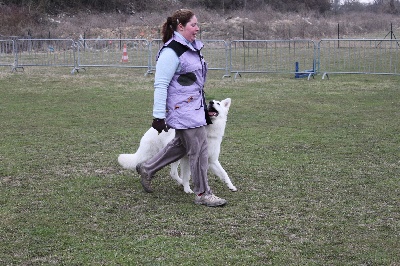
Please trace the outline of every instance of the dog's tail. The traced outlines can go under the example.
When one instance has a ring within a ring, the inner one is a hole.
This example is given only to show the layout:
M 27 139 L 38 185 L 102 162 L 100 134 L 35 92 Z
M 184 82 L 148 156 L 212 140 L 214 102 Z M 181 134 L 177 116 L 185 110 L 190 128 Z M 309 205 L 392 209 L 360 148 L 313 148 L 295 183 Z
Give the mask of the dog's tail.
M 135 154 L 120 154 L 118 158 L 118 162 L 122 167 L 126 169 L 135 170 L 137 164 L 141 162 L 140 158 L 136 158 L 139 157 Z

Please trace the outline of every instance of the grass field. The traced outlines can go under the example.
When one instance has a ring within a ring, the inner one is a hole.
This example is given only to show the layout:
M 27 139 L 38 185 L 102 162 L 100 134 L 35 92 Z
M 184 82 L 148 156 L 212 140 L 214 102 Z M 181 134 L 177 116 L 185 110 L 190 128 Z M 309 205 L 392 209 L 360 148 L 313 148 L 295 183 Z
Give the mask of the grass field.
M 0 265 L 400 265 L 400 101 L 399 77 L 364 75 L 334 75 L 325 81 L 319 76 L 312 80 L 295 79 L 291 76 L 265 75 L 243 75 L 240 79 L 221 78 L 222 74 L 211 72 L 206 88 L 207 100 L 233 98 L 220 160 L 239 191 L 233 193 L 214 176 L 210 175 L 210 184 L 215 194 L 228 200 L 228 205 L 222 208 L 209 208 L 193 204 L 194 196 L 186 194 L 168 175 L 168 169 L 161 170 L 154 181 L 155 193 L 149 194 L 143 192 L 136 172 L 121 169 L 117 162 L 118 153 L 135 152 L 142 135 L 150 126 L 152 115 L 153 76 L 144 77 L 142 70 L 116 69 L 92 69 L 73 75 L 69 75 L 70 69 L 27 69 L 23 72 L 11 73 L 4 68 L 0 70 L 0 218 Z

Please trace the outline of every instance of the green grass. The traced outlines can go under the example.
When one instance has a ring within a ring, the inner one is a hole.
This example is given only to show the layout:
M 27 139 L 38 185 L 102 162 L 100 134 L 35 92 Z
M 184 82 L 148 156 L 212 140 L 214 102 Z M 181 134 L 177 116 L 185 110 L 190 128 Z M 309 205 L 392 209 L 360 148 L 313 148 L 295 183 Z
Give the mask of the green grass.
M 144 71 L 128 69 L 92 69 L 73 75 L 65 68 L 47 69 L 33 68 L 12 74 L 4 67 L 0 73 L 0 194 L 0 265 L 298 265 L 400 265 L 400 137 L 400 102 L 399 77 L 363 75 L 332 75 L 329 80 L 321 80 L 321 75 L 310 81 L 289 76 L 267 75 L 244 75 L 239 79 L 221 79 L 222 73 L 211 72 L 206 88 L 207 100 L 233 98 L 220 160 L 239 190 L 234 194 L 214 176 L 210 174 L 210 184 L 216 195 L 226 198 L 229 203 L 223 208 L 209 208 L 193 204 L 194 196 L 186 194 L 168 175 L 168 169 L 161 170 L 154 181 L 155 194 L 144 194 L 136 173 L 121 169 L 117 162 L 118 153 L 135 152 L 142 135 L 150 127 L 153 91 L 153 76 L 144 77 Z

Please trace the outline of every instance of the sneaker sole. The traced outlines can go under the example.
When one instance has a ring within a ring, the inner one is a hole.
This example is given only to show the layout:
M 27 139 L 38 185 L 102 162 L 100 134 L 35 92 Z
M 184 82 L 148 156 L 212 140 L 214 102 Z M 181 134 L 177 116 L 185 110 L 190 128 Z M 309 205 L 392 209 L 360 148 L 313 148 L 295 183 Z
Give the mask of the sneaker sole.
M 203 205 L 209 207 L 221 207 L 226 205 L 227 203 L 227 201 L 223 202 L 225 203 L 217 204 L 210 204 L 202 202 L 196 202 L 195 200 L 195 204 L 198 205 Z
M 142 186 L 145 191 L 145 192 L 150 193 L 154 192 L 153 191 L 153 189 L 149 188 L 148 187 L 144 182 L 142 178 L 141 179 L 140 181 Z

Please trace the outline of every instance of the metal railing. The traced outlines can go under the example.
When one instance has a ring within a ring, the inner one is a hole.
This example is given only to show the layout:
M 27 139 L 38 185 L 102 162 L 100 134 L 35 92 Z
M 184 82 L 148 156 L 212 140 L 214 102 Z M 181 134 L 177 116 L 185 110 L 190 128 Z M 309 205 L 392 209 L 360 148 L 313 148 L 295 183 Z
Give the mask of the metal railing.
M 400 65 L 400 45 L 399 41 L 391 39 L 323 39 L 318 44 L 318 71 L 323 74 L 323 78 L 331 74 L 374 74 L 399 75 Z
M 400 42 L 392 39 L 324 39 L 317 43 L 312 40 L 235 40 L 228 42 L 221 40 L 202 40 L 205 45 L 203 52 L 210 70 L 224 71 L 224 77 L 229 76 L 234 73 L 236 77 L 244 73 L 269 73 L 292 74 L 296 77 L 309 77 L 321 73 L 323 79 L 330 74 L 373 74 L 400 75 Z M 160 39 L 149 41 L 142 39 L 80 39 L 76 41 L 69 39 L 23 39 L 14 38 L 0 40 L 0 66 L 12 66 L 12 71 L 29 66 L 50 67 L 71 67 L 73 73 L 85 68 L 90 67 L 142 68 L 146 70 L 146 74 L 151 74 L 155 70 L 156 56 L 163 43 Z
M 314 41 L 310 40 L 237 40 L 230 43 L 231 50 L 230 55 L 230 72 L 235 73 L 235 77 L 241 73 L 291 73 L 296 74 L 303 73 L 306 71 L 296 71 L 296 63 L 302 68 L 306 68 L 309 74 L 315 74 L 316 54 L 315 55 L 316 47 Z
M 73 39 L 17 39 L 14 44 L 15 65 L 13 69 L 19 68 L 23 68 L 27 66 L 34 66 L 57 67 L 61 66 L 68 67 L 75 67 L 75 45 Z
M 85 40 L 78 42 L 77 57 L 77 64 L 79 68 L 92 67 L 112 67 L 127 68 L 125 67 L 134 68 L 148 68 L 148 52 L 149 42 L 144 39 L 85 39 Z M 124 58 L 124 51 L 126 54 L 126 58 Z
M 12 40 L 0 40 L 0 66 L 7 66 L 11 67 L 15 64 L 14 45 L 14 41 Z

